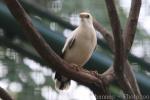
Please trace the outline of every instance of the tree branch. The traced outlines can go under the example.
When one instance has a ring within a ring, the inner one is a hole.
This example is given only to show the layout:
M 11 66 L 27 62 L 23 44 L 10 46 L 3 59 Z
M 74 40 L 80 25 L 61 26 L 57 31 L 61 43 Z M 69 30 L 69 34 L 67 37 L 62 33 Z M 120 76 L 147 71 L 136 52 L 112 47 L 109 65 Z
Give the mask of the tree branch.
M 126 51 L 126 56 L 130 50 L 133 43 L 134 38 L 136 30 L 138 20 L 141 6 L 141 0 L 132 0 L 130 11 L 129 15 L 125 28 L 123 32 L 123 35 L 124 43 Z M 132 75 L 129 73 L 133 73 L 133 72 L 130 66 L 128 61 L 127 60 L 125 64 L 126 66 L 126 72 L 129 77 L 128 78 L 128 79 L 130 82 L 134 92 L 136 96 L 140 96 L 138 97 L 142 98 L 137 82 L 135 78 L 134 74 Z
M 126 25 L 126 27 L 123 33 L 123 37 L 127 39 L 125 40 L 124 38 L 125 43 L 124 41 L 125 45 L 125 49 L 127 49 L 127 51 L 130 51 L 130 49 L 132 45 L 133 41 L 136 28 L 139 14 L 139 12 L 141 4 L 141 0 L 132 0 L 131 9 L 129 16 L 128 21 Z M 125 62 L 125 74 L 127 78 L 128 76 L 128 79 L 133 90 L 136 96 L 141 96 L 142 98 L 137 82 L 133 73 L 133 71 L 130 64 L 129 63 L 127 59 Z M 113 44 L 111 43 L 114 43 L 113 37 L 111 35 L 112 33 L 109 32 L 97 22 L 95 23 L 98 23 L 95 28 L 99 30 L 97 31 L 101 31 L 99 32 L 102 33 L 102 34 L 107 41 L 109 46 L 112 50 L 113 51 L 114 51 L 114 47 L 113 49 L 112 46 Z M 112 72 L 113 68 L 109 68 L 108 71 L 105 72 L 109 73 L 113 72 L 113 70 Z M 109 35 L 111 36 L 106 36 Z M 106 35 L 104 34 L 108 34 Z M 128 35 L 129 34 L 131 35 Z
M 136 96 L 138 96 L 142 97 L 137 83 L 136 79 L 134 75 L 134 73 L 131 67 L 131 65 L 130 65 L 128 60 L 126 60 L 125 63 L 125 74 L 127 78 L 128 76 L 128 79 L 133 90 Z M 108 31 L 99 23 L 95 20 L 93 24 L 94 24 L 95 28 L 100 32 L 107 41 L 108 44 L 111 49 L 112 49 L 112 50 L 114 54 L 114 46 L 111 45 L 114 45 L 114 40 L 112 36 L 112 33 Z M 111 81 L 115 79 L 115 75 L 113 75 L 114 70 L 113 72 L 113 66 L 111 66 L 107 71 L 102 74 L 103 75 L 109 77 L 110 74 L 111 78 L 112 79 L 107 79 L 110 80 L 106 82 L 110 83 L 108 82 Z M 110 36 L 107 36 L 108 35 Z
M 135 95 L 134 94 L 131 87 L 130 88 L 130 84 L 129 84 L 127 79 L 124 74 L 124 67 L 125 67 L 124 63 L 126 58 L 125 57 L 125 53 L 123 39 L 121 33 L 122 35 L 122 31 L 120 23 L 117 12 L 115 6 L 114 1 L 112 0 L 105 0 L 106 2 L 106 4 L 110 20 L 113 33 L 114 37 L 115 48 L 115 52 L 114 67 L 113 65 L 115 73 L 119 83 L 125 94 L 131 95 Z
M 103 76 L 105 80 L 104 81 L 105 84 L 108 84 L 115 80 L 116 80 L 116 76 L 113 69 L 113 66 L 112 66 L 102 74 L 102 78 Z M 107 79 L 107 80 L 106 81 L 106 79 Z
M 3 100 L 13 100 L 11 96 L 2 88 L 0 86 L 0 98 Z
M 129 15 L 125 28 L 123 32 L 124 42 L 125 40 L 124 44 L 125 42 L 125 47 L 127 51 L 127 54 L 129 52 L 131 47 L 133 43 L 134 37 L 136 30 L 138 20 L 141 6 L 141 0 L 132 0 L 130 11 Z
M 100 75 L 96 74 L 95 75 L 88 73 L 83 70 L 76 67 L 68 64 L 55 53 L 41 36 L 38 32 L 33 26 L 31 22 L 29 17 L 24 10 L 17 0 L 5 0 L 5 2 L 7 5 L 9 9 L 13 15 L 20 24 L 24 30 L 26 34 L 25 34 L 32 44 L 36 50 L 40 55 L 52 69 L 56 70 L 59 73 L 80 83 L 88 87 L 97 95 L 102 95 L 100 94 L 106 95 L 107 93 L 105 86 L 102 81 Z
M 113 52 L 114 52 L 114 39 L 112 33 L 108 31 L 95 19 L 94 18 L 93 24 L 95 29 L 101 33 L 107 42 L 109 47 L 110 47 Z
M 127 76 L 129 81 L 135 96 L 137 96 L 142 99 L 142 97 L 141 93 L 139 89 L 139 87 L 137 83 L 137 81 L 134 74 L 132 73 L 134 73 L 130 65 L 128 60 L 126 60 L 125 63 L 125 68 L 126 66 L 125 70 L 126 78 Z

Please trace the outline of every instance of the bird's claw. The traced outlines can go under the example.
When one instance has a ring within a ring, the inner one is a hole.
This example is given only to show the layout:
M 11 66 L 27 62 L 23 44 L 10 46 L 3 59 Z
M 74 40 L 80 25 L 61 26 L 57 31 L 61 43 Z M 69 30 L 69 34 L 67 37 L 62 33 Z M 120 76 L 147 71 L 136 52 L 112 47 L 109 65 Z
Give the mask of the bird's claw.
M 72 64 L 73 68 L 78 71 L 79 71 L 83 68 L 81 67 L 76 64 Z
M 95 76 L 98 77 L 100 77 L 99 73 L 96 71 L 91 71 L 90 73 Z

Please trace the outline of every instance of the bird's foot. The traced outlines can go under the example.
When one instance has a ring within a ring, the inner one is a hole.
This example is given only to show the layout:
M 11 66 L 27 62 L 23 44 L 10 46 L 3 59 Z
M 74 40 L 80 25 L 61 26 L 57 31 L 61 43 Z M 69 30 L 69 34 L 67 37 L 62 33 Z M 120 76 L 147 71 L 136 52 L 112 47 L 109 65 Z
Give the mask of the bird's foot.
M 91 74 L 97 77 L 100 77 L 100 74 L 96 71 L 90 71 Z
M 72 64 L 72 68 L 76 70 L 77 71 L 79 71 L 83 69 L 83 68 L 76 64 Z

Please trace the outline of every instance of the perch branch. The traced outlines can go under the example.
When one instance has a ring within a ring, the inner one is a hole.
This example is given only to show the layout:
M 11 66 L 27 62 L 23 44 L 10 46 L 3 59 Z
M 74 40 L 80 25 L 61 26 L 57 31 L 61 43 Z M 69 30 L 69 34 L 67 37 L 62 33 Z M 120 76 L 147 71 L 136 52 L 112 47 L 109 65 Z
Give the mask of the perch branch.
M 114 71 L 118 80 L 119 83 L 125 94 L 131 95 L 135 95 L 134 94 L 130 85 L 127 79 L 124 74 L 124 69 L 125 65 L 124 64 L 126 57 L 125 58 L 125 53 L 123 39 L 121 33 L 122 35 L 122 31 L 120 23 L 117 12 L 115 6 L 114 1 L 112 0 L 105 0 L 106 2 L 106 4 L 109 16 L 112 29 L 114 38 L 115 48 L 115 55 L 114 53 L 115 57 L 114 62 L 113 68 L 114 66 Z
M 2 88 L 0 86 L 0 98 L 3 100 L 13 100 L 11 96 Z
M 77 70 L 79 69 L 74 66 L 70 65 L 67 63 L 62 59 L 55 53 L 41 36 L 38 32 L 33 26 L 29 17 L 24 10 L 17 0 L 4 0 L 8 7 L 11 12 L 18 22 L 19 22 L 23 29 L 26 34 L 25 34 L 28 39 L 32 44 L 33 46 L 40 55 L 49 66 L 51 66 L 51 68 L 55 70 L 59 73 L 78 82 L 90 88 L 94 93 L 94 94 L 99 95 L 103 94 L 103 95 L 107 94 L 107 92 L 105 88 L 105 86 L 102 81 L 99 74 L 97 76 L 97 74 L 95 75 L 87 73 L 86 72 L 82 70 Z

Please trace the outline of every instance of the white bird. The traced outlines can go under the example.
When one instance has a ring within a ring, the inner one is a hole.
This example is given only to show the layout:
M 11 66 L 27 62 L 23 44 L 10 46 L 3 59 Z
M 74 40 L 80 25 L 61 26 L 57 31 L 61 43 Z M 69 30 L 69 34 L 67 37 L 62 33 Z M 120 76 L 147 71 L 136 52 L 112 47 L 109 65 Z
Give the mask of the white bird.
M 71 64 L 74 64 L 82 67 L 90 58 L 96 47 L 97 43 L 96 31 L 95 30 L 93 24 L 93 19 L 90 13 L 84 12 L 82 13 L 80 13 L 80 23 L 78 27 L 73 31 L 71 36 L 67 39 L 63 48 L 62 51 L 63 56 L 62 56 L 64 60 Z M 55 77 L 56 81 L 55 85 L 56 89 L 62 90 L 66 90 L 69 89 L 70 84 L 71 80 L 63 76 L 56 72 Z

